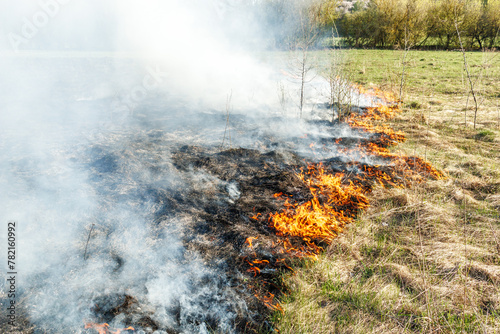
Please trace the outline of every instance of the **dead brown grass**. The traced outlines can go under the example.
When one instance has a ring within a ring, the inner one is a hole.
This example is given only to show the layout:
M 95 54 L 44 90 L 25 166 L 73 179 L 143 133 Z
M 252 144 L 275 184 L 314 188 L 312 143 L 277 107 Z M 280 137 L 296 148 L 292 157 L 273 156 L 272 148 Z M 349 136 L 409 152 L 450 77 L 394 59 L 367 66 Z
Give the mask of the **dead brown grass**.
M 448 175 L 447 179 L 418 184 L 409 189 L 391 189 L 377 188 L 371 195 L 371 207 L 332 244 L 317 263 L 309 265 L 284 278 L 292 293 L 281 299 L 285 314 L 276 316 L 276 323 L 281 333 L 495 333 L 500 331 L 500 133 L 496 127 L 497 111 L 492 107 L 499 101 L 490 101 L 480 106 L 481 120 L 478 126 L 484 130 L 473 131 L 471 127 L 465 128 L 459 113 L 465 96 L 434 95 L 425 98 L 410 95 L 409 99 L 423 100 L 422 110 L 408 109 L 390 125 L 407 133 L 408 141 L 397 148 L 405 154 L 425 157 Z

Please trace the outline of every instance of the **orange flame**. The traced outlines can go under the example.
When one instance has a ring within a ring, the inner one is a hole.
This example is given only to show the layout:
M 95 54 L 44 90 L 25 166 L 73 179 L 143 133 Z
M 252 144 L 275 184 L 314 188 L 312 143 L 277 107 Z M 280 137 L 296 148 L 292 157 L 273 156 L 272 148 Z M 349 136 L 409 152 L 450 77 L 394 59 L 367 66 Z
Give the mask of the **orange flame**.
M 92 323 L 89 323 L 85 324 L 85 329 L 92 329 L 96 330 L 99 334 L 119 334 L 123 332 L 124 331 L 134 331 L 136 330 L 132 327 L 128 327 L 123 329 L 109 329 L 110 325 L 106 323 L 100 324 Z
M 260 274 L 261 271 L 260 268 L 253 266 L 251 267 L 246 271 L 248 272 L 252 272 L 254 273 L 254 277 L 258 275 L 256 274 Z
M 261 216 L 261 213 L 259 213 L 251 217 L 252 219 L 257 220 L 259 219 L 259 216 Z
M 257 298 L 263 302 L 265 306 L 272 310 L 282 312 L 280 313 L 284 314 L 284 311 L 282 307 L 279 302 L 275 301 L 275 295 L 269 292 L 268 293 L 268 294 L 262 297 L 262 298 L 257 295 L 255 295 Z
M 298 174 L 299 178 L 308 185 L 312 196 L 311 200 L 301 204 L 286 202 L 285 205 L 286 209 L 280 213 L 271 214 L 270 219 L 271 225 L 282 235 L 296 237 L 300 237 L 304 239 L 331 242 L 336 235 L 341 232 L 345 224 L 351 222 L 356 212 L 368 206 L 368 200 L 359 187 L 351 183 L 347 185 L 341 183 L 342 177 L 345 176 L 341 173 L 334 175 L 329 174 L 323 169 L 322 165 L 310 165 L 308 171 Z
M 256 240 L 259 238 L 257 237 L 248 237 L 245 242 L 247 245 L 248 243 L 248 247 L 250 248 L 254 248 L 253 247 L 252 241 L 254 240 Z

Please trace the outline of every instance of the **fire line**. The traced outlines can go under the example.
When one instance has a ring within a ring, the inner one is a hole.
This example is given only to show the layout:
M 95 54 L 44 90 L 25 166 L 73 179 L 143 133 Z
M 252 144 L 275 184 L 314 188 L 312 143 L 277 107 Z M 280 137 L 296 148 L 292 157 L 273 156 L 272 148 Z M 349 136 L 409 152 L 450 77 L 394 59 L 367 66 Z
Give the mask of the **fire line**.
M 277 193 L 273 197 L 284 201 L 282 211 L 269 214 L 268 221 L 270 226 L 281 239 L 278 243 L 279 252 L 292 257 L 308 258 L 314 261 L 323 250 L 321 246 L 330 244 L 346 225 L 354 221 L 358 213 L 369 206 L 368 195 L 375 183 L 383 187 L 410 187 L 412 183 L 419 183 L 429 179 L 441 179 L 445 176 L 428 162 L 418 157 L 410 157 L 400 154 L 392 153 L 388 148 L 406 140 L 404 134 L 378 122 L 392 118 L 402 110 L 393 95 L 379 90 L 368 91 L 360 86 L 355 87 L 362 94 L 371 94 L 374 98 L 385 102 L 375 107 L 369 108 L 363 113 L 351 113 L 345 122 L 354 129 L 371 134 L 378 140 L 361 143 L 351 150 L 339 148 L 340 153 L 352 155 L 353 161 L 349 166 L 358 168 L 361 172 L 354 176 L 343 173 L 333 173 L 322 163 L 308 163 L 307 171 L 303 169 L 295 175 L 308 187 L 312 198 L 306 201 L 295 200 L 292 195 Z M 283 312 L 285 311 L 271 292 L 263 296 L 255 295 L 269 310 Z M 384 160 L 385 164 L 370 166 L 359 162 L 354 157 L 360 154 L 367 157 L 371 156 Z M 247 261 L 250 265 L 249 271 L 255 276 L 262 274 L 262 270 L 254 265 L 273 265 L 266 261 L 257 259 Z M 284 258 L 275 261 L 274 265 L 291 269 Z M 302 245 L 297 245 L 296 239 L 302 240 Z M 315 144 L 311 143 L 310 148 L 314 151 Z M 251 238 L 246 240 L 252 248 Z M 342 139 L 337 139 L 336 144 L 340 143 Z M 260 213 L 252 218 L 259 218 Z

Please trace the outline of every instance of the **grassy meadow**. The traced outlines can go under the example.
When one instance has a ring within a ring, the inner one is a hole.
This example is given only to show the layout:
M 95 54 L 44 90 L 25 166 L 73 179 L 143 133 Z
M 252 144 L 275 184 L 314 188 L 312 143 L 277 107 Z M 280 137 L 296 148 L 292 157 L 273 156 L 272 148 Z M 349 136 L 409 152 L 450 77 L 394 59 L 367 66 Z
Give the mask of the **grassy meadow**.
M 376 188 L 370 196 L 371 206 L 333 242 L 317 262 L 305 263 L 293 273 L 282 277 L 288 293 L 280 299 L 285 314 L 277 312 L 273 320 L 279 333 L 500 333 L 500 52 L 467 52 L 467 60 L 478 103 L 476 129 L 473 128 L 475 105 L 471 95 L 461 52 L 443 51 L 410 51 L 405 56 L 404 51 L 388 50 L 313 51 L 318 68 L 326 68 L 332 55 L 342 67 L 342 72 L 350 81 L 387 90 L 399 95 L 404 58 L 403 113 L 388 124 L 406 133 L 408 141 L 395 147 L 394 151 L 425 158 L 446 174 L 447 179 L 416 184 L 411 189 L 392 189 Z

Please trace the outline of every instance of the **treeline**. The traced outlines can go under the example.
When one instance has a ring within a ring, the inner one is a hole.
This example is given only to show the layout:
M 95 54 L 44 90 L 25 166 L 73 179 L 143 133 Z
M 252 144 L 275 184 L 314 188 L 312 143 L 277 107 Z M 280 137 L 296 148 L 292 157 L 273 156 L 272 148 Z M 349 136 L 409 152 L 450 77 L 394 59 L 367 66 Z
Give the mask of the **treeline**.
M 459 48 L 458 31 L 466 49 L 477 49 L 498 47 L 500 43 L 500 0 L 262 0 L 258 1 L 264 10 L 262 14 L 268 25 L 267 33 L 272 33 L 277 46 L 285 46 L 302 34 L 307 26 L 307 30 L 315 29 L 318 43 L 324 43 L 334 37 L 336 41 L 340 40 L 343 44 L 354 47 L 379 47 L 386 48 L 401 47 L 423 48 L 434 47 L 445 49 Z
M 445 49 L 458 48 L 459 44 L 457 29 L 461 36 L 465 48 L 472 49 L 497 46 L 500 27 L 500 0 L 371 0 L 364 6 L 356 6 L 351 10 L 344 13 L 340 13 L 333 23 L 337 26 L 339 34 L 344 38 L 346 44 L 357 47 L 402 47 L 406 45 L 414 47 L 434 46 Z M 333 22 L 325 22 L 328 27 Z

